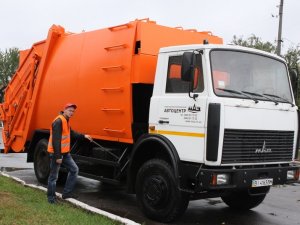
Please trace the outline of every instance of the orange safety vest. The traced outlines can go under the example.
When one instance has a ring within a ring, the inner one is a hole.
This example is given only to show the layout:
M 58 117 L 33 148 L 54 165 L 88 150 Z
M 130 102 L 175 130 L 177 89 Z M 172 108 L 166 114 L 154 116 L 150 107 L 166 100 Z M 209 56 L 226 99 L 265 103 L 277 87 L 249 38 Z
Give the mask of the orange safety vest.
M 56 119 L 60 118 L 62 122 L 62 129 L 61 146 L 61 153 L 66 153 L 70 152 L 70 146 L 71 142 L 70 133 L 70 128 L 68 122 L 64 116 L 62 115 L 58 115 L 53 121 L 53 123 Z M 48 150 L 46 150 L 50 153 L 54 153 L 54 149 L 52 143 L 52 125 L 50 131 L 50 136 L 48 144 Z

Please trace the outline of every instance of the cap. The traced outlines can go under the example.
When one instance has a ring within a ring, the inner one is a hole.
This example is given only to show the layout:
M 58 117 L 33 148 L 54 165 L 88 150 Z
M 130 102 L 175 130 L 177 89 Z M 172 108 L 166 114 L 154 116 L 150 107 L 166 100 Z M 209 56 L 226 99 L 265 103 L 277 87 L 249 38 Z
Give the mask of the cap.
M 68 107 L 72 107 L 76 109 L 77 107 L 77 105 L 73 103 L 67 103 L 64 108 L 65 109 L 70 108 Z

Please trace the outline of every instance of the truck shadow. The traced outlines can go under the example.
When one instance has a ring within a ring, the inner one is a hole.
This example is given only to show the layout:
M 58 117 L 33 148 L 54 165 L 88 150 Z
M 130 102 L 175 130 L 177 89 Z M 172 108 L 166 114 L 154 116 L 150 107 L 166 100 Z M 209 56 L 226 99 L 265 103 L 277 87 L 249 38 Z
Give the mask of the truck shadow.
M 164 223 L 160 223 L 150 220 L 144 216 L 140 209 L 136 200 L 135 195 L 131 194 L 127 194 L 125 189 L 111 185 L 103 184 L 101 182 L 81 177 L 77 181 L 76 191 L 79 195 L 81 201 L 85 202 L 85 203 L 120 216 L 125 217 L 140 223 L 150 225 L 161 225 Z M 245 225 L 264 224 L 263 216 L 258 212 L 252 210 L 245 212 L 237 212 L 230 209 L 226 206 L 220 198 L 215 198 L 209 199 L 191 201 L 185 214 L 178 220 L 170 224 L 183 225 L 195 224 L 200 225 Z

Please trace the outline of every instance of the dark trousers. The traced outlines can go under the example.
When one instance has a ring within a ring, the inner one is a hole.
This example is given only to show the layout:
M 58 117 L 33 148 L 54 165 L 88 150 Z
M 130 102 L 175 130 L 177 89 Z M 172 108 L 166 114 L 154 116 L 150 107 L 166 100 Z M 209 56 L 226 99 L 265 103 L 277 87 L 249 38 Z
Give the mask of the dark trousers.
M 68 170 L 68 175 L 65 186 L 64 185 L 63 195 L 67 195 L 71 193 L 73 190 L 76 183 L 77 178 L 79 170 L 78 167 L 72 158 L 70 154 L 71 153 L 67 153 L 69 154 L 63 155 L 62 162 L 62 164 L 58 164 L 57 165 L 56 160 L 53 154 L 50 154 L 50 172 L 48 180 L 48 188 L 47 193 L 48 201 L 53 203 L 56 199 L 55 193 L 56 191 L 56 184 L 60 167 L 62 165 Z

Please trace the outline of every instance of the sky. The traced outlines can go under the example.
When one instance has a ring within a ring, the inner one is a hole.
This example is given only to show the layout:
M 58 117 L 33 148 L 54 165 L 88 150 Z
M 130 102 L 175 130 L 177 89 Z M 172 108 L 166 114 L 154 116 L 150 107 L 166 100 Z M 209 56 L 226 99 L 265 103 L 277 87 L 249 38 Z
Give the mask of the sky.
M 240 37 L 247 38 L 254 34 L 259 37 L 264 41 L 269 41 L 273 43 L 277 40 L 279 19 L 278 18 L 280 0 L 36 0 L 0 0 L 0 50 L 15 47 L 22 49 L 30 48 L 32 44 L 46 38 L 49 29 L 52 24 L 62 25 L 67 31 L 77 33 L 99 29 L 122 24 L 138 19 L 149 18 L 161 25 L 172 27 L 182 27 L 185 29 L 196 29 L 199 31 L 210 31 L 215 35 L 222 37 L 225 44 L 231 43 L 234 35 Z M 300 47 L 300 0 L 284 0 L 282 36 L 283 40 L 283 51 L 285 51 L 290 47 Z

